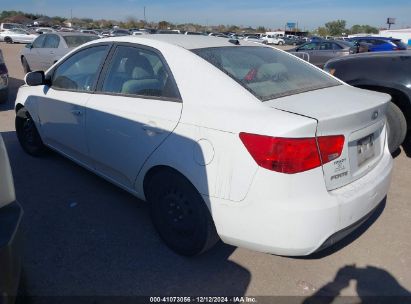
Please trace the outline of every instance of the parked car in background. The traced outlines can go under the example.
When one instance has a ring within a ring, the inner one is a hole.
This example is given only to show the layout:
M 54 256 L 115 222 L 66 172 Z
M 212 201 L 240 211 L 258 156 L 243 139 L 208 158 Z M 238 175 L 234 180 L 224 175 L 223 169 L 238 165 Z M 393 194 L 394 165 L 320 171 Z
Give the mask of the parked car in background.
M 8 99 L 8 71 L 2 52 L 1 48 L 0 50 L 0 103 L 3 103 L 7 101 Z
M 157 30 L 157 32 L 155 33 L 160 34 L 181 34 L 181 31 L 179 30 L 169 30 L 164 29 L 162 30 Z
M 284 38 L 284 43 L 287 45 L 291 45 L 296 46 L 301 45 L 307 42 L 306 41 L 306 40 L 299 37 L 294 37 L 296 38 Z
M 38 28 L 34 28 L 34 31 L 39 34 L 49 33 L 56 32 L 56 30 L 50 27 L 36 27 Z
M 396 151 L 410 133 L 411 123 L 411 51 L 398 51 L 393 52 L 373 53 L 358 54 L 354 56 L 349 56 L 332 60 L 326 63 L 324 69 L 340 79 L 351 85 L 362 88 L 387 93 L 391 95 L 392 99 L 387 111 L 388 133 L 388 144 L 391 152 Z
M 32 34 L 22 29 L 18 28 L 12 28 L 14 29 L 6 30 L 0 32 L 0 41 L 3 41 L 7 43 L 31 43 L 35 39 L 39 36 L 38 35 Z
M 99 38 L 98 36 L 89 34 L 68 32 L 57 32 L 55 33 L 43 34 L 39 36 L 30 44 L 26 45 L 27 46 L 20 51 L 20 59 L 25 73 L 35 70 L 45 71 L 66 54 L 75 48 L 85 43 Z
M 13 304 L 19 286 L 22 260 L 22 241 L 20 225 L 23 213 L 22 208 L 16 200 L 12 174 L 6 148 L 2 137 L 0 134 L 0 224 L 0 303 L 5 304 Z
M 98 36 L 98 35 L 101 33 L 95 30 L 81 30 L 80 32 L 82 33 L 94 35 Z
M 293 52 L 303 52 L 309 55 L 309 62 L 319 67 L 323 67 L 325 63 L 329 60 L 333 58 L 338 57 L 348 56 L 349 54 L 353 54 L 357 52 L 356 46 L 349 42 L 333 40 L 334 41 L 326 40 L 318 40 L 305 43 L 295 48 L 286 51 Z
M 259 36 L 247 36 L 242 40 L 250 42 L 255 42 L 264 44 L 268 44 L 268 41 L 266 40 L 261 39 Z
M 0 33 L 1 31 L 10 30 L 15 28 L 19 28 L 25 30 L 29 29 L 25 26 L 21 24 L 15 23 L 1 23 L 0 26 Z
M 276 36 L 274 35 L 263 35 L 262 34 L 261 39 L 267 42 L 267 44 L 284 45 L 285 43 L 284 39 Z
M 366 36 L 368 37 L 353 37 L 351 38 L 351 42 L 353 42 L 357 44 L 363 43 L 368 45 L 368 50 L 369 52 L 392 51 L 407 50 L 407 45 L 399 39 L 383 37 Z
M 128 30 L 124 29 L 115 29 L 111 31 L 109 36 L 111 37 L 115 37 L 126 36 L 130 35 L 130 32 Z
M 203 33 L 199 32 L 193 32 L 187 31 L 183 34 L 188 35 L 205 35 Z
M 69 54 L 46 72 L 31 72 L 25 76 L 26 85 L 20 87 L 16 99 L 16 133 L 23 150 L 32 155 L 42 155 L 46 146 L 50 147 L 140 198 L 150 202 L 152 221 L 160 236 L 168 246 L 178 253 L 189 256 L 199 254 L 212 247 L 220 239 L 233 245 L 281 255 L 307 255 L 331 245 L 360 225 L 384 199 L 389 187 L 393 159 L 386 145 L 385 110 L 390 99 L 389 95 L 354 88 L 305 62 L 272 47 L 242 41 L 235 46 L 227 39 L 211 37 L 180 35 L 147 35 L 143 37 L 118 37 L 92 41 Z

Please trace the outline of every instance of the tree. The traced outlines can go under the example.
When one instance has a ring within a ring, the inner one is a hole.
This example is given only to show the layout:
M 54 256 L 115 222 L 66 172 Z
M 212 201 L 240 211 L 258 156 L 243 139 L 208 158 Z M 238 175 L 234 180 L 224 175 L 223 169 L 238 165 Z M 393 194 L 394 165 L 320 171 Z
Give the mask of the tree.
M 267 29 L 263 26 L 258 26 L 256 30 L 258 32 L 263 33 L 267 32 Z
M 345 30 L 346 25 L 346 21 L 344 20 L 334 20 L 336 21 L 331 21 L 325 24 L 325 27 L 328 31 L 330 35 L 335 36 L 341 36 L 342 34 L 342 33 L 346 32 L 346 28 Z
M 364 33 L 371 34 L 369 33 L 378 34 L 379 32 L 380 31 L 376 28 L 369 25 L 360 25 L 356 24 L 358 25 L 353 25 L 351 28 L 351 33 L 353 34 Z
M 158 28 L 161 29 L 168 29 L 168 28 L 170 25 L 170 23 L 166 21 L 160 21 L 158 24 Z
M 325 37 L 330 35 L 328 34 L 330 34 L 328 29 L 324 27 L 319 27 L 316 31 L 316 33 L 320 36 Z

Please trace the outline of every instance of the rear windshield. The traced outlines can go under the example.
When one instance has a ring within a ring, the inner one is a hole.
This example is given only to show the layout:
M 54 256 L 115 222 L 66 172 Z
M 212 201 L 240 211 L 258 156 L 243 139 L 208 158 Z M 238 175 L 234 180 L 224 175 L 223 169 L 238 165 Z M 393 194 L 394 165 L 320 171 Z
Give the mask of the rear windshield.
M 230 76 L 262 101 L 309 91 L 340 85 L 340 83 L 326 74 L 292 56 L 268 47 L 258 47 L 250 46 L 234 47 L 224 47 L 197 49 L 192 51 Z
M 98 36 L 86 36 L 74 35 L 72 36 L 63 36 L 64 39 L 68 47 L 68 48 L 72 48 L 77 47 L 85 43 L 99 38 Z

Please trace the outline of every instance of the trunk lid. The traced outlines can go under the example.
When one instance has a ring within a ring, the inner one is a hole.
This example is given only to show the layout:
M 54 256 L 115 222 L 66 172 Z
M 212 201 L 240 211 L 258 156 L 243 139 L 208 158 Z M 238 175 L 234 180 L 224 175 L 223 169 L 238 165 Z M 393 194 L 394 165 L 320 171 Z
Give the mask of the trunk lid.
M 317 120 L 317 129 L 316 136 L 341 135 L 345 136 L 344 147 L 340 157 L 323 165 L 324 176 L 327 189 L 332 190 L 343 186 L 363 176 L 377 165 L 383 154 L 386 137 L 385 126 L 385 113 L 388 103 L 391 99 L 389 95 L 356 88 L 346 85 L 341 85 L 324 89 L 304 93 L 267 101 L 267 105 L 277 109 L 312 118 Z

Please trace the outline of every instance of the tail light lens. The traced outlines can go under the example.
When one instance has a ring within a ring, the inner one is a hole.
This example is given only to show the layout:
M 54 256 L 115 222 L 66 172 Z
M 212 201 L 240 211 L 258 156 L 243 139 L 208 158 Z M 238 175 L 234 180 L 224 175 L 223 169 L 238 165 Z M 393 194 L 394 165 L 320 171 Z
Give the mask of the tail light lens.
M 239 137 L 248 151 L 258 165 L 269 170 L 288 174 L 292 174 L 306 171 L 320 166 L 339 157 L 343 149 L 344 141 L 344 136 L 340 135 L 336 136 L 326 136 L 315 138 L 287 138 L 273 137 L 247 133 L 242 132 Z

